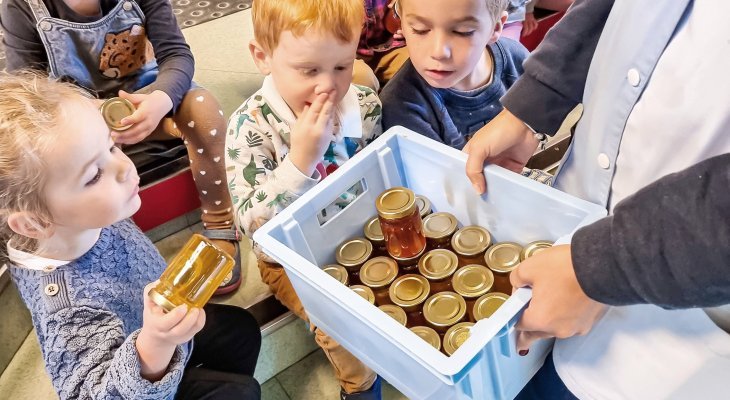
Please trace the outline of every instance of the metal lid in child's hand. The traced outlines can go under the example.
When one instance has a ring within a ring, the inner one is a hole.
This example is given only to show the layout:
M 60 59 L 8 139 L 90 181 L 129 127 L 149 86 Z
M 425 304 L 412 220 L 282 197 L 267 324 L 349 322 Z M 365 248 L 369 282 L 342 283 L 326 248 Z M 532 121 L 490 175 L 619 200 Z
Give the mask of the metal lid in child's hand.
M 379 218 L 376 216 L 369 220 L 364 226 L 364 236 L 372 242 L 380 243 L 384 241 L 384 236 L 381 227 Z
M 512 242 L 501 242 L 495 244 L 487 250 L 484 256 L 485 263 L 492 271 L 500 273 L 508 273 L 515 269 L 521 260 L 522 245 Z
M 426 197 L 422 195 L 416 195 L 415 201 L 420 213 L 421 218 L 423 218 L 432 213 L 432 206 L 430 200 Z
M 457 230 L 458 222 L 455 216 L 446 212 L 438 212 L 426 216 L 423 220 L 423 230 L 425 237 L 433 239 L 441 239 L 453 234 Z
M 396 261 L 389 257 L 381 256 L 370 259 L 364 263 L 360 270 L 360 278 L 363 284 L 371 288 L 381 288 L 389 285 L 396 279 L 399 270 Z
M 418 267 L 419 272 L 428 279 L 435 280 L 439 280 L 444 279 L 452 275 L 456 270 L 458 266 L 458 258 L 455 253 L 447 249 L 435 249 L 428 252 L 419 260 Z
M 493 293 L 488 293 L 482 296 L 474 303 L 473 312 L 474 319 L 478 321 L 482 319 L 489 318 L 502 304 L 508 300 L 510 296 L 506 294 L 498 292 L 491 292 Z
M 432 326 L 444 328 L 453 325 L 461 320 L 466 315 L 466 304 L 464 299 L 460 294 L 448 291 L 437 293 L 428 298 L 424 304 L 423 311 L 424 317 Z
M 525 246 L 520 255 L 521 261 L 523 261 L 533 255 L 547 248 L 552 247 L 553 243 L 554 242 L 542 240 L 538 240 L 530 243 Z
M 427 297 L 430 291 L 430 285 L 428 281 L 425 277 L 415 274 L 406 274 L 396 279 L 389 288 L 389 296 L 391 301 L 396 305 L 403 307 L 411 307 L 422 303 Z
M 354 286 L 350 286 L 350 289 L 356 293 L 364 299 L 370 303 L 374 305 L 375 303 L 375 299 L 373 291 L 368 287 L 363 285 L 352 285 Z
M 104 101 L 100 107 L 100 111 L 108 127 L 113 130 L 118 131 L 122 131 L 131 127 L 133 125 L 122 125 L 120 120 L 133 114 L 136 110 L 133 104 L 129 101 L 120 97 L 114 97 Z
M 466 298 L 475 299 L 488 292 L 492 287 L 494 283 L 494 275 L 489 269 L 483 266 L 475 264 L 471 264 L 463 267 L 456 271 L 452 279 L 452 286 L 456 292 Z
M 441 344 L 440 337 L 436 331 L 429 327 L 423 326 L 415 326 L 409 329 L 432 346 L 437 350 L 440 350 Z
M 343 266 L 336 264 L 330 264 L 323 266 L 322 270 L 340 282 L 344 285 L 348 285 L 349 281 L 348 271 Z
M 408 216 L 412 214 L 416 210 L 415 195 L 410 189 L 403 187 L 393 187 L 382 192 L 377 198 L 375 203 L 379 216 L 385 219 L 396 219 Z
M 361 265 L 371 256 L 373 247 L 370 241 L 364 238 L 357 238 L 355 239 L 349 240 L 341 244 L 336 250 L 336 257 L 337 263 L 348 269 L 348 270 L 353 267 L 358 267 Z
M 153 287 L 148 293 L 149 298 L 157 305 L 164 309 L 165 312 L 169 312 L 173 310 L 176 306 L 176 305 L 169 301 L 166 297 L 161 294 Z
M 462 322 L 455 325 L 448 329 L 444 336 L 443 342 L 444 352 L 450 356 L 470 337 L 470 331 L 474 324 L 470 322 Z
M 406 326 L 407 322 L 407 316 L 404 310 L 400 306 L 390 304 L 386 304 L 379 307 L 378 308 L 392 318 L 397 321 L 400 325 Z
M 468 256 L 473 256 L 482 253 L 488 248 L 491 243 L 491 235 L 488 230 L 482 227 L 473 225 L 460 228 L 452 237 L 451 241 L 452 247 L 456 253 Z

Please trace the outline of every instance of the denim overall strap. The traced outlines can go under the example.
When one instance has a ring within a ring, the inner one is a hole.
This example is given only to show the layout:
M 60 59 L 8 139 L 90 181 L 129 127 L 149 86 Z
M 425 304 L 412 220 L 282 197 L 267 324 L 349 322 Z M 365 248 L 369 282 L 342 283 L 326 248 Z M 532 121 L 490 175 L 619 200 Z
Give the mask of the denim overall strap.
M 49 73 L 52 77 L 65 79 L 85 88 L 103 98 L 115 96 L 120 89 L 131 92 L 135 91 L 153 82 L 157 74 L 157 66 L 152 49 L 145 32 L 145 16 L 137 3 L 133 0 L 122 0 L 106 15 L 91 23 L 78 23 L 51 17 L 42 0 L 26 0 L 36 20 L 36 27 L 47 53 Z

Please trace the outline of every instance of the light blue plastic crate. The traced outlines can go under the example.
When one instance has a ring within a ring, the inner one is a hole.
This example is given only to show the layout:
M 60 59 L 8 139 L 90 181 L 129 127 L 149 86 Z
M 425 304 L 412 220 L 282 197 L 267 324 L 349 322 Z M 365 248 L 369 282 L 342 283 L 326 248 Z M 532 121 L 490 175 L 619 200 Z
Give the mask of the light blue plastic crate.
M 283 265 L 311 320 L 410 399 L 509 399 L 515 396 L 538 369 L 552 344 L 551 340 L 538 342 L 524 358 L 516 355 L 514 325 L 532 295 L 529 289 L 520 289 L 489 319 L 478 322 L 471 331 L 471 336 L 450 358 L 444 355 L 321 270 L 319 266 L 335 262 L 334 249 L 346 239 L 362 236 L 363 224 L 376 214 L 375 199 L 383 190 L 395 186 L 406 186 L 430 199 L 435 211 L 446 211 L 455 215 L 463 225 L 476 224 L 488 228 L 496 241 L 515 241 L 522 244 L 541 239 L 566 242 L 577 228 L 603 217 L 607 213 L 603 207 L 584 201 L 496 166 L 485 167 L 489 193 L 483 196 L 477 195 L 465 175 L 466 154 L 401 127 L 395 127 L 388 131 L 332 174 L 255 232 L 253 238 L 266 253 Z M 318 213 L 359 181 L 365 189 L 352 203 L 322 225 Z

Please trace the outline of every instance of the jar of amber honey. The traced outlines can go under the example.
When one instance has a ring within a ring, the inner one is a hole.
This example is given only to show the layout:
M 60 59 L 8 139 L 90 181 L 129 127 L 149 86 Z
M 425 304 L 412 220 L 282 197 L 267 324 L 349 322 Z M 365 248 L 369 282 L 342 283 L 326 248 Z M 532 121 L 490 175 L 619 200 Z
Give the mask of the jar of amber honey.
M 485 228 L 475 225 L 464 227 L 455 232 L 451 240 L 451 244 L 453 251 L 457 254 L 461 266 L 473 264 L 480 264 L 484 265 L 484 261 L 483 257 L 485 252 L 492 242 L 491 235 Z
M 199 234 L 194 234 L 172 260 L 160 277 L 160 282 L 149 291 L 149 296 L 152 301 L 168 312 L 178 306 L 185 304 L 190 308 L 202 308 L 208 301 L 227 275 L 231 272 L 235 262 L 233 258 L 225 252 L 219 249 L 208 239 Z
M 373 249 L 371 242 L 364 238 L 356 238 L 342 243 L 336 250 L 335 256 L 338 264 L 343 266 L 348 271 L 350 284 L 360 284 L 361 282 L 359 276 L 361 266 L 371 257 Z
M 466 315 L 466 304 L 463 298 L 459 294 L 452 292 L 439 292 L 428 298 L 424 304 L 423 309 L 423 316 L 426 321 L 427 325 L 437 331 L 438 333 L 443 334 L 452 326 L 464 320 Z
M 423 255 L 419 261 L 418 266 L 419 273 L 428 279 L 431 287 L 432 292 L 452 291 L 452 285 L 451 278 L 458 266 L 458 259 L 455 253 L 446 249 L 436 249 L 430 251 Z
M 447 248 L 451 248 L 451 238 L 456 231 L 458 226 L 458 222 L 455 216 L 446 212 L 438 212 L 429 215 L 424 218 L 422 222 L 423 226 L 424 234 L 426 238 L 428 249 Z
M 480 297 L 474 304 L 472 312 L 475 322 L 489 317 L 503 304 L 508 300 L 510 296 L 504 293 L 496 292 L 491 292 Z
M 387 256 L 388 254 L 385 243 L 385 240 L 381 229 L 380 222 L 378 217 L 373 217 L 365 224 L 363 229 L 364 235 L 373 245 L 373 256 Z
M 443 350 L 446 355 L 451 356 L 470 336 L 470 331 L 474 324 L 471 322 L 462 322 L 453 326 L 444 334 L 443 343 Z
M 422 195 L 416 195 L 416 204 L 419 210 L 419 214 L 422 219 L 432 213 L 432 206 L 430 200 L 426 197 Z
M 347 270 L 343 267 L 337 264 L 329 264 L 331 265 L 326 265 L 321 269 L 328 274 L 341 283 L 346 286 L 349 284 L 349 276 Z
M 424 248 L 422 252 L 413 257 L 403 259 L 394 257 L 399 267 L 400 275 L 411 274 L 418 273 L 418 264 L 421 257 L 425 253 L 426 249 Z
M 422 309 L 423 304 L 430 294 L 430 286 L 428 280 L 422 276 L 414 274 L 407 274 L 396 279 L 391 285 L 389 289 L 389 296 L 392 303 L 400 307 L 406 312 L 409 326 L 425 325 Z
M 533 255 L 547 248 L 552 247 L 553 243 L 549 241 L 539 240 L 540 241 L 535 241 L 528 244 L 524 247 L 521 253 L 520 257 L 521 261 L 523 261 Z
M 375 305 L 375 299 L 374 294 L 370 288 L 366 286 L 362 285 L 351 285 L 350 289 L 371 304 Z
M 468 318 L 470 321 L 474 321 L 472 310 L 475 303 L 478 298 L 491 290 L 494 283 L 494 277 L 491 271 L 487 268 L 481 265 L 472 264 L 463 267 L 456 271 L 452 279 L 454 291 L 462 296 L 466 302 Z
M 512 293 L 512 288 L 509 277 L 512 270 L 514 270 L 521 261 L 522 246 L 513 242 L 501 242 L 495 244 L 487 250 L 484 256 L 484 260 L 489 269 L 493 271 L 494 275 L 494 291 L 505 293 Z
M 426 242 L 422 227 L 422 222 L 416 202 L 414 193 L 409 189 L 402 187 L 395 187 L 382 192 L 376 200 L 376 206 L 388 253 L 396 259 L 409 259 L 424 251 Z
M 441 350 L 441 340 L 439 335 L 436 331 L 429 327 L 425 326 L 413 326 L 410 330 L 433 347 L 437 350 Z
M 407 324 L 407 316 L 405 312 L 401 307 L 391 304 L 386 304 L 379 307 L 379 309 L 405 327 Z
M 368 287 L 373 291 L 375 298 L 375 303 L 379 306 L 391 303 L 389 297 L 388 289 L 391 284 L 396 278 L 399 270 L 396 261 L 389 257 L 382 256 L 373 258 L 365 262 L 361 268 L 359 275 L 362 284 Z

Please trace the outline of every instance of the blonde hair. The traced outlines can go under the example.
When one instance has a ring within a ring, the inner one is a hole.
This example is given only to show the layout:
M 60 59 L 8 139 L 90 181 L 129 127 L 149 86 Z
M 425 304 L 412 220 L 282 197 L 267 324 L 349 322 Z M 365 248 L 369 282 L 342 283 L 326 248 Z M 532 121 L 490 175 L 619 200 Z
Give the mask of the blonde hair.
M 485 0 L 486 7 L 494 24 L 500 19 L 503 12 L 508 11 L 508 7 L 510 3 L 510 0 Z M 402 0 L 397 0 L 394 6 L 397 13 L 402 17 Z
M 76 86 L 56 81 L 34 72 L 21 72 L 13 75 L 2 72 L 0 76 L 0 155 L 0 238 L 3 244 L 0 249 L 0 254 L 4 254 L 7 241 L 12 239 L 13 247 L 27 251 L 35 250 L 38 246 L 35 240 L 15 233 L 8 227 L 8 216 L 16 212 L 29 212 L 40 226 L 46 226 L 52 221 L 43 193 L 46 182 L 45 178 L 47 167 L 44 161 L 44 155 L 50 151 L 59 135 L 54 129 L 65 117 L 63 104 L 75 99 L 88 98 L 88 94 Z
M 290 31 L 296 36 L 301 36 L 305 31 L 314 30 L 319 32 L 332 34 L 336 38 L 344 43 L 358 40 L 365 16 L 363 0 L 253 0 L 252 13 L 254 37 L 266 53 L 271 54 L 278 45 L 281 33 L 285 31 Z

